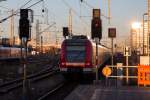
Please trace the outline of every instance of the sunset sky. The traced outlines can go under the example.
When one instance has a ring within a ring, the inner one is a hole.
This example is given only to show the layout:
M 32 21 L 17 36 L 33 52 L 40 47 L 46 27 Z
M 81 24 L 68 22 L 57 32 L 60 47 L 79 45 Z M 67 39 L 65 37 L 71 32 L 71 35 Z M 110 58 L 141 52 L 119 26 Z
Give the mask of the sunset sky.
M 73 17 L 73 33 L 76 34 L 85 34 L 90 36 L 91 24 L 92 9 L 95 8 L 100 8 L 103 15 L 108 16 L 108 0 L 83 0 L 84 2 L 82 3 L 78 0 L 43 0 L 45 1 L 38 4 L 31 8 L 32 9 L 34 10 L 34 14 L 37 15 L 42 15 L 42 10 L 45 6 L 48 10 L 48 16 L 49 22 L 50 24 L 54 22 L 56 22 L 56 26 L 57 30 L 61 31 L 63 26 L 67 26 L 68 24 L 69 9 L 71 8 L 72 9 Z M 111 5 L 111 23 L 109 24 L 107 19 L 105 17 L 101 16 L 103 24 L 103 38 L 107 37 L 107 28 L 111 26 L 116 27 L 117 31 L 117 36 L 121 38 L 121 37 L 128 36 L 130 32 L 131 24 L 133 22 L 137 21 L 142 22 L 142 16 L 147 10 L 147 0 L 110 0 L 111 2 L 110 7 Z M 5 0 L 7 1 L 0 2 L 0 6 L 2 6 L 7 8 L 16 10 L 18 9 L 28 1 L 29 0 Z M 0 15 L 1 17 L 0 18 L 4 18 L 8 16 L 10 14 L 5 12 L 8 10 L 1 7 L 0 7 L 0 11 L 1 11 Z M 8 33 L 6 27 L 3 26 L 8 23 L 8 21 L 5 22 L 1 24 L 2 28 L 3 31 Z M 30 0 L 31 2 L 27 5 L 23 8 L 25 8 L 40 0 Z M 15 23 L 17 27 L 19 16 L 15 16 Z M 44 17 L 36 17 L 33 19 L 39 19 L 44 22 L 43 18 L 46 18 Z M 85 16 L 87 17 L 82 17 Z

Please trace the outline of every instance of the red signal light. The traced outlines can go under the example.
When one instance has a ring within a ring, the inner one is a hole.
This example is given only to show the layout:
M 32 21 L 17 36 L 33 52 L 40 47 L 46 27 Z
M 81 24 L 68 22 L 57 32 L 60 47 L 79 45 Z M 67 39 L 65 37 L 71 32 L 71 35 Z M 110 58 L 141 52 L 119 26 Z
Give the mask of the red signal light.
M 96 28 L 100 27 L 100 20 L 95 20 L 95 22 L 94 23 Z
M 95 27 L 98 27 L 98 23 L 97 24 L 96 22 Z
M 96 37 L 98 37 L 100 40 L 102 36 L 102 24 L 101 20 L 96 18 L 97 19 L 92 19 L 91 27 L 92 39 Z

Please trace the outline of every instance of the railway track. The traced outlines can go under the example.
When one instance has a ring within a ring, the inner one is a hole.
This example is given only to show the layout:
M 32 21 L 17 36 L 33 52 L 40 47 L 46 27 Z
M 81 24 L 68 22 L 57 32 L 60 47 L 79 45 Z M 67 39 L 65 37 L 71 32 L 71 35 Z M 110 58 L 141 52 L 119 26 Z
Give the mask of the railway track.
M 30 82 L 36 82 L 48 77 L 53 75 L 59 72 L 59 69 L 57 68 L 48 68 L 46 69 L 35 74 L 34 74 L 27 76 L 27 80 Z M 3 84 L 1 85 L 0 86 L 0 95 L 3 94 L 5 94 L 18 88 L 22 86 L 23 84 L 23 78 L 21 78 L 14 80 Z
M 67 81 L 63 82 L 59 84 L 55 87 L 44 94 L 40 96 L 37 100 L 62 100 L 72 92 L 79 84 L 78 82 L 70 82 Z
M 66 83 L 62 83 L 58 85 L 58 86 L 51 90 L 46 93 L 37 99 L 39 100 L 43 100 L 47 98 L 49 98 L 47 97 L 51 95 L 55 93 L 53 92 L 55 92 L 62 88 L 65 84 Z
M 1 70 L 0 71 L 0 85 L 4 83 L 5 82 L 7 82 L 21 77 L 23 73 L 23 64 L 24 62 L 20 60 L 16 62 L 10 61 L 13 63 L 7 62 L 5 60 L 5 63 L 0 61 Z M 43 69 L 47 68 L 48 65 L 48 67 L 51 66 L 49 67 L 54 66 L 58 66 L 58 64 L 59 60 L 57 55 L 53 57 L 49 57 L 51 56 L 49 55 L 45 57 L 29 57 L 26 63 L 27 65 L 27 74 L 30 75 L 28 74 L 33 74 L 38 72 L 42 70 Z

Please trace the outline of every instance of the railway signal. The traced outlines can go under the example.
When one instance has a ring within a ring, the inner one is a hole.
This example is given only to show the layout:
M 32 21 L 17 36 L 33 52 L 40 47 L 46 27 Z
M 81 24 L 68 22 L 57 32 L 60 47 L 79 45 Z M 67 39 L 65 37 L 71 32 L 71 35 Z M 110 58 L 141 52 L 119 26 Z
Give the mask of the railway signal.
M 28 19 L 28 9 L 20 9 L 20 17 L 23 18 Z
M 100 39 L 102 38 L 102 24 L 100 19 L 92 19 L 92 25 L 91 29 L 92 33 L 92 39 L 94 39 L 96 37 Z
M 100 9 L 93 9 L 93 18 L 91 24 L 91 35 L 92 39 L 97 38 L 101 39 L 102 37 L 102 22 L 100 16 Z
M 23 78 L 24 76 L 23 81 L 23 99 L 25 100 L 27 97 L 26 98 L 27 94 L 26 96 L 27 90 L 27 86 L 26 88 L 27 84 L 27 80 L 26 71 L 27 63 L 26 65 L 27 57 L 27 44 L 29 39 L 31 35 L 31 28 L 30 23 L 33 22 L 33 11 L 30 9 L 20 9 L 20 13 L 19 28 L 19 37 L 21 41 L 21 56 L 23 64 L 23 71 L 24 69 L 23 73 L 24 71 Z M 26 53 L 23 55 L 22 51 L 23 43 L 25 48 Z M 29 12 L 30 10 L 30 14 Z
M 31 33 L 31 28 L 30 23 L 33 22 L 33 11 L 30 9 L 22 9 L 20 10 L 20 14 L 19 27 L 19 35 L 20 39 L 25 38 L 29 39 L 31 35 L 30 31 Z M 31 14 L 29 17 L 29 10 L 31 13 Z M 31 19 L 28 18 L 30 17 Z
M 96 58 L 96 64 L 95 69 L 96 67 L 96 74 L 95 72 L 96 76 L 96 83 L 98 80 L 98 46 L 100 39 L 101 41 L 102 35 L 102 22 L 100 16 L 101 18 L 100 9 L 93 9 L 93 17 L 91 23 L 91 35 L 92 39 L 95 39 L 96 45 L 96 55 L 95 60 Z
M 63 27 L 63 35 L 66 39 L 66 36 L 69 36 L 69 28 L 67 27 Z
M 22 38 L 24 37 L 29 38 L 30 30 L 29 32 L 29 28 L 30 24 L 29 26 L 29 20 L 24 18 L 22 19 L 20 19 L 19 22 L 19 27 L 20 31 L 19 34 L 20 32 L 19 37 Z

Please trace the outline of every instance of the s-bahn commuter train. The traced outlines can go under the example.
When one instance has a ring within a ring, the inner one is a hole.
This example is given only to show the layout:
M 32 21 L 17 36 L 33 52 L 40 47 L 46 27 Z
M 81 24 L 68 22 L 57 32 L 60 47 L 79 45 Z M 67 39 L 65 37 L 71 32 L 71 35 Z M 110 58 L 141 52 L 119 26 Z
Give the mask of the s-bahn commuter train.
M 68 39 L 64 40 L 61 46 L 61 50 L 60 65 L 60 70 L 65 76 L 69 74 L 76 73 L 83 73 L 84 75 L 88 74 L 93 75 L 95 75 L 96 61 L 95 62 L 96 54 L 96 45 L 93 43 L 88 39 L 84 36 L 74 36 L 70 39 Z M 110 53 L 109 49 L 101 45 L 98 45 L 98 67 L 105 61 L 109 59 L 110 57 Z
M 21 55 L 21 51 L 20 47 L 10 47 L 6 46 L 8 47 L 4 46 L 0 46 L 0 60 L 14 59 L 20 59 Z M 24 47 L 23 49 L 22 49 L 24 53 L 25 51 Z

